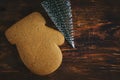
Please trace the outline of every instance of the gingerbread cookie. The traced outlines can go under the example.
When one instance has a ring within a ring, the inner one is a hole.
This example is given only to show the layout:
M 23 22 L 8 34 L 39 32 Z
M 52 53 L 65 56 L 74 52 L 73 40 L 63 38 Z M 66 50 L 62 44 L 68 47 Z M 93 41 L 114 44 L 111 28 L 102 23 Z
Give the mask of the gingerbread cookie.
M 63 44 L 64 42 L 64 36 L 59 32 L 53 29 L 46 26 L 45 24 L 46 24 L 45 20 L 40 13 L 36 12 L 34 12 L 21 20 L 9 28 L 5 33 L 6 36 L 8 40 L 11 44 L 16 45 L 17 48 L 22 61 L 27 67 L 28 68 L 33 72 L 40 75 L 46 75 L 51 73 L 55 71 L 60 65 L 62 61 L 62 54 L 60 48 L 58 46 Z

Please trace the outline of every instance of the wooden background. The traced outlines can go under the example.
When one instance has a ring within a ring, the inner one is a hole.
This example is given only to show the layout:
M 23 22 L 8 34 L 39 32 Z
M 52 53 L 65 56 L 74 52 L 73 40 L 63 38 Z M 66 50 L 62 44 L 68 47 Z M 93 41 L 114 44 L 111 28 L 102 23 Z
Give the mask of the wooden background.
M 11 26 L 13 24 L 24 17 L 32 12 L 37 11 L 41 12 L 46 19 L 47 21 L 47 25 L 53 26 L 53 24 L 43 9 L 40 4 L 41 0 L 0 0 L 0 80 L 120 80 L 120 14 L 120 9 L 119 4 L 120 6 L 120 1 L 118 0 L 71 0 L 73 13 L 74 28 L 74 32 L 76 48 L 74 50 L 66 41 L 65 44 L 61 46 L 61 49 L 63 53 L 64 59 L 63 57 L 63 62 L 59 69 L 55 72 L 54 73 L 47 76 L 39 76 L 32 73 L 26 68 L 19 57 L 18 53 L 15 46 L 10 45 L 6 38 L 4 34 L 5 30 Z

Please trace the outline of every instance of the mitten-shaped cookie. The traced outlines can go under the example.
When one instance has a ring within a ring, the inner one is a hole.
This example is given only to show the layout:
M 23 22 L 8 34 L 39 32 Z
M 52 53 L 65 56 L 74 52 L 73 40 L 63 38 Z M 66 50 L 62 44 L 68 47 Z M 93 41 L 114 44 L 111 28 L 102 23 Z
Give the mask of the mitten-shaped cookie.
M 46 23 L 44 19 L 40 13 L 36 12 L 34 12 L 21 20 L 9 28 L 5 33 L 6 36 L 8 40 L 11 44 L 16 45 L 17 48 L 22 61 L 27 67 L 28 68 L 33 72 L 40 75 L 46 75 L 51 73 L 55 71 L 60 65 L 62 61 L 62 54 L 60 48 L 58 46 L 63 44 L 64 43 L 64 39 L 63 35 L 59 32 L 53 29 L 48 27 L 45 25 Z

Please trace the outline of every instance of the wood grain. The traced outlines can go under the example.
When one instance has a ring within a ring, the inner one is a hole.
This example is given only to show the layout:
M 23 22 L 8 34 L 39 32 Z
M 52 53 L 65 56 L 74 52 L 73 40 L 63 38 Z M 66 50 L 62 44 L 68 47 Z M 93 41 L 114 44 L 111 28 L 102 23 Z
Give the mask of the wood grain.
M 53 26 L 53 24 L 42 7 L 40 5 L 41 0 L 1 0 L 0 5 L 0 80 L 52 80 L 120 80 L 120 28 L 120 15 L 119 17 L 120 11 L 119 7 L 120 3 L 119 0 L 71 0 L 72 4 L 73 15 L 74 27 L 74 32 L 76 48 L 74 49 L 66 42 L 61 47 L 62 52 L 64 57 L 63 62 L 60 68 L 54 73 L 50 75 L 46 76 L 38 76 L 30 72 L 24 65 L 19 57 L 16 47 L 9 44 L 9 43 L 4 35 L 4 31 L 10 26 L 17 21 L 34 11 L 40 11 L 46 19 L 47 21 L 47 25 Z

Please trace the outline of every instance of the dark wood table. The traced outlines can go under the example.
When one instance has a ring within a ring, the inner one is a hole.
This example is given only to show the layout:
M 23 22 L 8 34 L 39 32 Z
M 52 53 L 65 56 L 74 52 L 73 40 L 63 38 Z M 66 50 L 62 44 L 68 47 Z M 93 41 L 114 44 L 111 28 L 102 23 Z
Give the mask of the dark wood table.
M 5 30 L 11 26 L 13 24 L 32 12 L 37 11 L 42 13 L 46 19 L 47 21 L 47 25 L 53 26 L 53 24 L 43 9 L 40 4 L 41 0 L 0 0 L 0 80 L 120 80 L 120 9 L 119 4 L 120 6 L 120 1 L 118 0 L 71 0 L 73 13 L 74 28 L 74 32 L 76 48 L 74 50 L 66 41 L 65 44 L 60 47 L 63 53 L 63 62 L 59 69 L 55 72 L 54 73 L 47 76 L 39 76 L 32 73 L 25 67 L 20 58 L 17 51 L 16 47 L 9 44 L 4 34 Z

